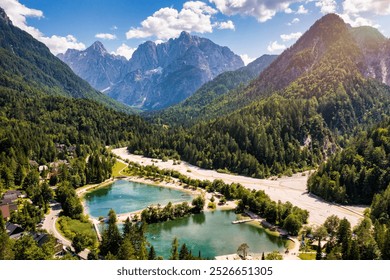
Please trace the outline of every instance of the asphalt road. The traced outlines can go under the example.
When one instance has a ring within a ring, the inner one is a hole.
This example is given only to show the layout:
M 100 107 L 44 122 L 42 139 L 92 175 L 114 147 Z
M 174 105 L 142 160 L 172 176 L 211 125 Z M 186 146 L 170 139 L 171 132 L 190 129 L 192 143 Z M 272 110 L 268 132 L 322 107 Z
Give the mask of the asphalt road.
M 51 209 L 49 214 L 46 215 L 43 224 L 42 229 L 46 230 L 53 235 L 63 243 L 63 245 L 67 246 L 71 246 L 71 241 L 67 239 L 59 233 L 55 226 L 57 220 L 62 209 L 60 203 L 56 202 L 50 204 Z

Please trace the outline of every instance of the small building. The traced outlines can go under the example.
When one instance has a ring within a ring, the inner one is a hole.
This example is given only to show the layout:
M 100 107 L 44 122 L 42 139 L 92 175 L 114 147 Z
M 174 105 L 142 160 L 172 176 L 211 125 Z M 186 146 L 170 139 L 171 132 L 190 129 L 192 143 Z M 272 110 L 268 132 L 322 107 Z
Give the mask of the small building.
M 10 208 L 8 204 L 1 204 L 0 206 L 0 210 L 4 219 L 7 220 L 11 217 L 11 213 Z
M 23 228 L 22 228 L 18 225 L 14 224 L 10 222 L 7 222 L 6 225 L 6 231 L 10 238 L 17 239 L 20 235 L 20 234 L 24 232 Z
M 40 173 L 44 171 L 46 171 L 50 168 L 46 165 L 40 165 L 38 168 L 38 170 Z
M 3 200 L 9 199 L 13 201 L 12 202 L 16 200 L 18 198 L 22 197 L 22 192 L 18 190 L 8 190 L 3 196 Z

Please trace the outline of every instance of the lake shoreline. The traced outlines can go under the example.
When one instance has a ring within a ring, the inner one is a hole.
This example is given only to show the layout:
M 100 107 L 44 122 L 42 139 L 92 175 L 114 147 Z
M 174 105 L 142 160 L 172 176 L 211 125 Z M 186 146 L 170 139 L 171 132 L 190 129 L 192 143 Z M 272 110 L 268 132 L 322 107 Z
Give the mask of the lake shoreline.
M 274 201 L 280 201 L 284 203 L 288 201 L 297 206 L 309 211 L 310 214 L 308 224 L 316 226 L 322 225 L 328 216 L 335 215 L 341 219 L 346 217 L 353 227 L 364 217 L 363 213 L 366 208 L 365 206 L 343 206 L 322 200 L 307 192 L 307 182 L 310 172 L 306 172 L 295 174 L 290 177 L 283 176 L 280 178 L 258 179 L 239 175 L 220 173 L 214 170 L 203 169 L 183 161 L 178 164 L 174 164 L 173 160 L 165 161 L 128 153 L 127 148 L 118 148 L 110 150 L 119 158 L 137 163 L 144 166 L 149 165 L 153 165 L 161 169 L 171 169 L 179 172 L 193 179 L 206 180 L 212 180 L 219 179 L 223 181 L 227 184 L 234 183 L 239 183 L 248 189 L 255 190 L 262 190 Z

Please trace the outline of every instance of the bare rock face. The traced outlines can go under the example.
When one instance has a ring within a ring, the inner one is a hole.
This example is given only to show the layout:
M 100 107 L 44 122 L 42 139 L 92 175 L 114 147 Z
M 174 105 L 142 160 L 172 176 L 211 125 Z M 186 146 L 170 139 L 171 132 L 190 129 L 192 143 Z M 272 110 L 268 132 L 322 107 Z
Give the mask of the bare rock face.
M 360 67 L 362 72 L 365 77 L 373 78 L 377 80 L 390 86 L 390 40 L 384 36 L 376 29 L 371 27 L 365 26 L 365 27 L 352 28 L 352 33 L 356 42 L 359 46 L 363 55 L 364 59 Z
M 69 50 L 64 54 L 59 55 L 60 59 L 67 63 L 78 75 L 86 80 L 97 89 L 103 91 L 111 97 L 126 104 L 146 110 L 161 109 L 180 102 L 193 94 L 200 86 L 226 71 L 236 70 L 244 65 L 242 59 L 228 48 L 217 45 L 208 39 L 193 36 L 183 31 L 179 37 L 157 45 L 153 42 L 149 41 L 140 45 L 129 61 L 124 58 L 109 54 L 101 43 L 97 42 L 84 51 Z
M 122 74 L 127 64 L 127 60 L 123 57 L 111 55 L 107 52 L 102 43 L 97 41 L 84 51 L 80 51 L 72 49 L 67 50 L 65 54 L 59 54 L 58 57 L 70 66 L 75 73 L 90 83 L 97 90 L 104 92 L 110 89 L 122 76 Z

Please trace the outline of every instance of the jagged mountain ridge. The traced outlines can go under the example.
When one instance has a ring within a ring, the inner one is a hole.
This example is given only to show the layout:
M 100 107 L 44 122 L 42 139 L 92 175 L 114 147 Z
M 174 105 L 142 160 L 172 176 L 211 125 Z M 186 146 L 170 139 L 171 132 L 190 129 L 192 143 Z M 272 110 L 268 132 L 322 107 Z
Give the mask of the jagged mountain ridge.
M 94 89 L 86 82 L 79 77 L 64 63 L 50 52 L 50 50 L 42 43 L 33 38 L 30 34 L 14 26 L 6 14 L 4 10 L 0 8 L 0 86 L 9 87 L 19 90 L 27 83 L 31 88 L 49 95 L 59 95 L 76 98 L 86 98 L 96 101 L 114 109 L 124 111 L 129 111 L 128 107 L 121 104 L 99 92 Z
M 148 118 L 153 119 L 157 119 L 161 122 L 172 124 L 188 125 L 193 123 L 202 118 L 205 113 L 203 109 L 208 104 L 220 96 L 223 95 L 232 90 L 239 90 L 246 86 L 249 82 L 255 78 L 277 58 L 277 55 L 263 55 L 247 65 L 234 71 L 227 71 L 217 76 L 217 77 L 201 86 L 193 95 L 178 104 L 158 112 L 149 113 L 143 114 Z
M 101 45 L 97 42 L 85 51 L 68 50 L 65 54 L 58 56 L 66 63 L 81 77 L 88 81 L 97 89 L 103 91 L 114 99 L 126 104 L 148 110 L 161 109 L 180 102 L 195 92 L 200 86 L 214 78 L 222 72 L 236 70 L 244 65 L 242 59 L 228 48 L 220 46 L 207 39 L 191 35 L 183 31 L 179 37 L 157 45 L 150 41 L 141 44 L 133 54 L 132 58 L 127 62 L 122 58 L 109 54 L 104 50 L 100 52 L 93 52 L 94 46 Z M 115 70 L 111 71 L 113 65 Z
M 65 54 L 59 54 L 58 56 L 62 61 L 67 62 L 74 72 L 87 81 L 96 89 L 103 92 L 107 90 L 120 78 L 126 67 L 127 62 L 126 58 L 109 54 L 101 42 L 97 41 L 84 51 L 79 51 L 72 49 L 67 50 Z
M 378 35 L 379 31 L 372 28 L 353 28 L 345 23 L 340 17 L 334 14 L 328 14 L 317 21 L 297 41 L 294 45 L 284 51 L 277 59 L 243 90 L 230 92 L 217 98 L 205 106 L 202 110 L 212 118 L 220 116 L 244 107 L 255 101 L 260 100 L 276 92 L 288 96 L 301 96 L 308 98 L 314 96 L 318 98 L 332 91 L 336 91 L 340 84 L 351 93 L 355 85 L 367 79 L 373 78 L 380 83 L 385 82 L 389 85 L 390 54 L 389 39 Z M 371 38 L 376 38 L 375 43 L 372 42 Z

